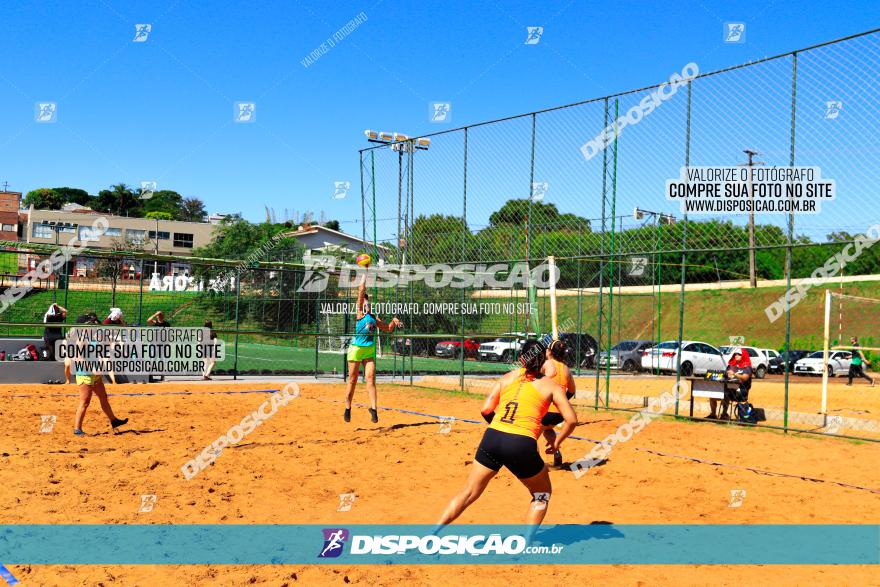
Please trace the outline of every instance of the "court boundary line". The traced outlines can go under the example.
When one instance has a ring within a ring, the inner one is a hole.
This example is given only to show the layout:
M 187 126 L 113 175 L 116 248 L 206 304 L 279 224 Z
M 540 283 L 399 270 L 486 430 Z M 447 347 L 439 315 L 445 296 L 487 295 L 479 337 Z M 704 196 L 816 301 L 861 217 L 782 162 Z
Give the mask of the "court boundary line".
M 265 393 L 278 393 L 278 389 L 272 390 L 253 390 L 231 391 L 177 392 L 166 392 L 162 393 L 154 392 L 148 392 L 126 393 L 122 392 L 112 393 L 107 393 L 108 397 L 123 396 L 154 396 L 177 395 L 204 395 L 227 394 L 233 395 L 240 394 Z M 54 394 L 22 394 L 7 396 L 11 398 L 57 397 L 79 397 L 79 393 L 56 393 Z
M 21 583 L 18 580 L 4 564 L 0 564 L 0 578 L 4 579 L 6 583 L 11 586 Z

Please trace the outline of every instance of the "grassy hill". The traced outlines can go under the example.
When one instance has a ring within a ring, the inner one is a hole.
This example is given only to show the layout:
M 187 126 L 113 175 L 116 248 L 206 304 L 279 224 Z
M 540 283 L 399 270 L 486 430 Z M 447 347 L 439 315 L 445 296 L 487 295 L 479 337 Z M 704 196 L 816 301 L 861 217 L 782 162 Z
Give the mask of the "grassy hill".
M 744 336 L 748 345 L 779 349 L 785 344 L 785 315 L 771 324 L 764 309 L 786 292 L 784 287 L 756 289 L 710 290 L 685 292 L 683 337 L 718 345 L 727 344 L 731 335 Z M 679 293 L 666 293 L 656 296 L 648 294 L 614 296 L 612 340 L 634 338 L 655 339 L 658 296 L 660 307 L 659 314 L 660 339 L 677 339 L 679 324 Z M 844 284 L 842 291 L 837 284 L 813 288 L 791 311 L 791 339 L 793 348 L 820 349 L 823 343 L 824 290 L 880 300 L 880 282 L 856 282 Z M 831 336 L 833 341 L 841 336 L 848 342 L 848 336 L 859 336 L 863 346 L 880 346 L 880 304 L 846 299 L 842 304 L 835 298 L 831 316 Z M 583 330 L 596 335 L 598 296 L 592 295 L 581 300 Z M 577 298 L 559 298 L 559 324 L 563 325 L 577 316 Z M 549 316 L 549 303 L 540 300 L 541 313 Z

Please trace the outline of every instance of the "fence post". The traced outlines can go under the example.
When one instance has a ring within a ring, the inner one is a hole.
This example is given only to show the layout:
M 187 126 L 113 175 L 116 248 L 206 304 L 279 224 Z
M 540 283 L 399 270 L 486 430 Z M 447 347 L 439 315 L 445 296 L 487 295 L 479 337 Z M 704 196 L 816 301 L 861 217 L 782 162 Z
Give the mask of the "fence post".
M 527 269 L 531 272 L 531 232 L 533 200 L 534 169 L 535 149 L 536 123 L 536 114 L 532 112 L 531 121 L 530 172 L 529 197 L 526 231 L 526 259 Z M 527 335 L 530 329 L 535 327 L 531 304 L 531 294 L 533 286 L 530 278 L 529 278 L 526 295 L 526 299 L 529 304 L 529 309 L 526 315 L 524 331 Z M 537 314 L 537 307 L 535 311 Z
M 790 350 L 791 306 L 789 305 L 786 310 L 785 342 L 784 379 L 784 415 L 783 428 L 787 434 L 788 429 L 789 395 L 789 362 L 788 358 Z M 795 161 L 796 133 L 797 77 L 797 63 L 798 53 L 793 52 L 791 99 L 790 157 L 789 165 L 794 167 Z M 789 213 L 786 255 L 786 292 L 791 288 L 792 266 L 792 244 L 794 236 L 794 213 Z
M 686 253 L 687 235 L 688 221 L 686 210 L 683 217 L 683 224 L 681 248 L 679 316 L 678 338 L 679 348 L 682 344 L 685 303 L 686 261 Z M 690 159 L 691 117 L 691 108 L 692 80 L 688 80 L 687 89 L 686 139 L 685 144 L 685 168 L 689 167 Z M 679 416 L 679 392 L 681 357 L 682 353 L 679 351 L 677 359 L 676 380 L 675 415 Z M 690 401 L 693 402 L 692 396 Z
M 315 323 L 316 327 L 315 332 L 315 363 L 313 376 L 316 380 L 318 378 L 319 360 L 319 350 L 320 328 L 320 298 L 315 298 L 315 316 L 316 314 Z
M 416 244 L 413 238 L 413 232 L 412 228 L 415 220 L 414 203 L 414 149 L 410 150 L 408 159 L 409 165 L 409 207 L 405 231 L 406 235 L 406 249 L 412 251 L 410 263 L 413 263 L 413 259 L 416 248 Z M 413 353 L 410 353 L 410 370 L 409 385 L 413 387 L 414 381 L 414 358 Z M 408 287 L 410 308 L 414 302 L 414 283 L 409 280 Z M 412 250 L 410 248 L 412 241 Z
M 467 219 L 467 174 L 468 152 L 468 128 L 464 127 L 464 134 L 463 173 L 463 194 L 462 237 L 461 262 L 464 263 L 466 259 L 465 253 L 468 234 Z M 465 387 L 464 382 L 465 360 L 465 313 L 462 308 L 461 317 L 461 328 L 462 336 L 460 358 L 460 390 L 464 391 Z M 466 299 L 465 288 L 461 288 L 462 292 L 462 304 L 466 304 Z
M 64 307 L 67 308 L 68 306 L 68 294 L 70 287 L 70 280 L 69 263 L 73 262 L 75 266 L 75 256 L 73 260 L 70 259 L 66 260 L 63 266 L 64 284 Z
M 240 297 L 240 289 L 241 273 L 239 273 L 234 277 L 235 281 L 236 292 L 235 307 L 235 326 L 234 349 L 233 380 L 237 380 L 238 370 L 237 366 L 238 364 L 238 351 L 240 323 L 239 319 Z
M 616 258 L 616 247 L 615 236 L 616 226 L 614 221 L 616 214 L 616 197 L 617 175 L 618 147 L 619 142 L 618 133 L 618 129 L 616 122 L 619 118 L 619 100 L 615 98 L 615 111 L 614 115 L 615 125 L 615 135 L 613 157 L 612 191 L 611 210 L 611 226 L 610 249 L 610 258 L 613 263 Z M 608 347 L 605 374 L 605 403 L 607 409 L 610 403 L 610 372 L 611 342 L 612 338 L 614 309 L 613 296 L 614 274 L 612 265 L 609 272 L 609 309 L 608 332 L 607 343 Z
M 143 278 L 143 260 L 141 260 L 141 266 L 139 287 L 138 322 L 139 326 L 143 326 L 143 316 L 142 318 L 143 310 L 143 287 L 144 283 Z
M 607 149 L 603 147 L 603 167 L 601 209 L 601 229 L 599 267 L 599 291 L 597 309 L 597 349 L 594 358 L 595 382 L 595 396 L 594 409 L 598 409 L 599 403 L 599 385 L 600 375 L 598 365 L 598 357 L 601 352 L 603 320 L 603 293 L 605 261 L 604 257 L 605 249 L 606 214 L 607 184 Z M 608 128 L 608 99 L 606 96 L 604 103 L 603 129 Z

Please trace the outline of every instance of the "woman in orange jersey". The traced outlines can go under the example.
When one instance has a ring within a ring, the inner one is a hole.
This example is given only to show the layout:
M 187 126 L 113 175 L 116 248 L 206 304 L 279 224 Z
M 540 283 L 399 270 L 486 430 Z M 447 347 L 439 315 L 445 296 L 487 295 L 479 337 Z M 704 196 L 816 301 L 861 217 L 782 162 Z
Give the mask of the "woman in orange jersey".
M 546 513 L 551 492 L 551 484 L 547 468 L 538 450 L 537 441 L 543 430 L 541 421 L 551 403 L 559 409 L 565 424 L 547 452 L 555 452 L 576 427 L 577 417 L 562 388 L 542 373 L 546 348 L 540 341 L 529 341 L 524 344 L 520 361 L 522 367 L 505 375 L 494 385 L 481 410 L 483 417 L 490 423 L 477 450 L 471 471 L 465 486 L 448 504 L 439 521 L 440 527 L 453 521 L 480 496 L 490 481 L 504 465 L 527 487 L 532 495 L 532 504 L 527 515 L 527 524 L 536 526 L 541 523 Z M 495 417 L 495 408 L 499 408 L 500 417 Z
M 546 352 L 546 360 L 542 371 L 546 376 L 554 381 L 563 388 L 568 399 L 574 397 L 576 390 L 575 382 L 570 370 L 564 361 L 567 350 L 565 342 L 558 340 L 553 340 Z M 554 446 L 556 435 L 554 427 L 563 422 L 563 417 L 552 403 L 541 422 L 543 426 L 543 435 L 547 443 L 548 448 Z M 554 467 L 562 467 L 563 459 L 561 451 L 555 449 L 554 456 Z

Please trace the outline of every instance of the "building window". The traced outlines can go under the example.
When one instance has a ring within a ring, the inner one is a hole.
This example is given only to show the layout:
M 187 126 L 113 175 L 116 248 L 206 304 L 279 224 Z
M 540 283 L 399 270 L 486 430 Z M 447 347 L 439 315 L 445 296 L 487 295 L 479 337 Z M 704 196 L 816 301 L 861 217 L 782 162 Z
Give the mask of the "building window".
M 130 229 L 126 229 L 126 239 L 130 242 L 134 244 L 143 244 L 145 240 L 146 234 L 146 230 Z
M 96 229 L 91 226 L 80 226 L 78 230 L 78 236 L 80 241 L 85 242 L 94 241 L 98 241 L 101 235 L 100 231 Z
M 62 233 L 76 233 L 75 225 L 69 224 L 65 224 L 63 225 L 56 225 L 56 230 Z
M 117 237 L 121 236 L 121 229 L 119 228 L 107 228 L 104 233 L 105 236 L 112 237 Z
M 43 223 L 37 223 L 33 225 L 32 236 L 36 238 L 53 238 L 53 232 L 52 228 L 48 225 Z
M 153 240 L 169 240 L 170 236 L 170 233 L 166 231 L 158 231 L 158 232 L 151 230 L 149 233 L 149 238 Z
M 176 276 L 181 275 L 189 276 L 190 270 L 190 264 L 186 263 L 172 263 L 171 267 L 171 271 L 172 275 Z
M 14 231 L 16 230 L 16 226 L 12 224 L 2 224 L 2 231 L 6 231 L 9 232 Z
M 77 277 L 92 277 L 95 273 L 97 264 L 95 259 L 81 257 L 77 257 L 75 261 L 74 275 Z
M 185 233 L 174 233 L 173 245 L 174 247 L 193 248 L 193 234 Z

